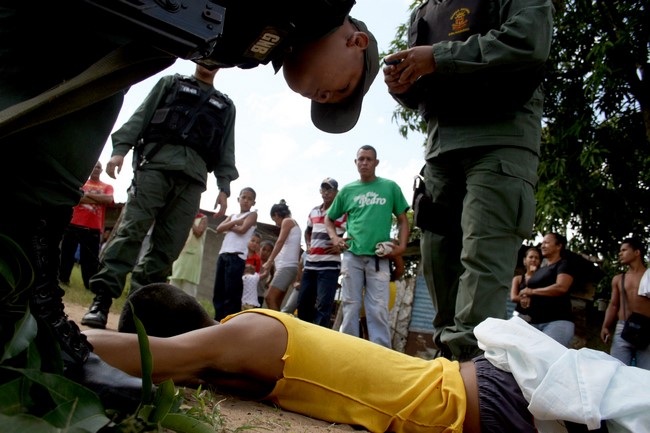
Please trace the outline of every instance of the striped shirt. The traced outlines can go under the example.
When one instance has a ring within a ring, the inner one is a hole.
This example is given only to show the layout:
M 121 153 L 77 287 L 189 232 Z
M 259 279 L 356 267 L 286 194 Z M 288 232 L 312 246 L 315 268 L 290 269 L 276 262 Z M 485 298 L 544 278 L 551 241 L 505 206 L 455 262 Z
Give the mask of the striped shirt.
M 340 269 L 341 262 L 341 258 L 340 254 L 327 254 L 325 251 L 333 245 L 329 237 L 325 223 L 326 210 L 322 209 L 322 204 L 313 208 L 310 213 L 306 227 L 311 228 L 311 241 L 306 260 L 304 265 L 304 269 L 320 270 Z M 336 231 L 339 236 L 343 235 L 346 230 L 347 213 L 335 220 Z

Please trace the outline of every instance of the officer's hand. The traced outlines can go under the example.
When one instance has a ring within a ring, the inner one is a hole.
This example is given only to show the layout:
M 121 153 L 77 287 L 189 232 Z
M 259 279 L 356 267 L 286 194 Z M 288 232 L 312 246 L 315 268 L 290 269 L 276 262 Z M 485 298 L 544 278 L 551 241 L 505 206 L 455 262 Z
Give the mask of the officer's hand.
M 215 211 L 218 207 L 219 208 L 217 212 L 213 216 L 217 218 L 222 216 L 226 213 L 227 207 L 227 196 L 225 192 L 221 191 L 220 190 L 214 207 Z
M 432 47 L 426 45 L 411 48 L 391 55 L 386 57 L 386 61 L 400 61 L 396 64 L 383 67 L 384 79 L 390 93 L 398 94 L 403 93 L 409 89 L 421 76 L 430 74 L 436 71 L 436 66 L 432 51 Z
M 121 171 L 124 160 L 124 156 L 116 155 L 111 157 L 111 158 L 107 164 L 106 168 L 106 172 L 111 178 L 116 179 L 116 176 L 114 172 L 116 167 L 118 175 Z

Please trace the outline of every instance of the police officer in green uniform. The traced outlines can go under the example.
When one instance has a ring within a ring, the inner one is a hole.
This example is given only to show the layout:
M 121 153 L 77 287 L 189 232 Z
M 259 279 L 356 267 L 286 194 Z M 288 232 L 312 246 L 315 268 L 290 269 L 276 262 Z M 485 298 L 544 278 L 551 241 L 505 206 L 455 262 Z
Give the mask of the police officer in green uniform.
M 62 300 L 64 292 L 58 285 L 59 244 L 65 228 L 72 216 L 72 208 L 81 198 L 81 187 L 92 171 L 122 106 L 123 90 L 111 95 L 97 100 L 88 94 L 88 106 L 43 124 L 31 126 L 10 135 L 1 134 L 0 143 L 6 164 L 0 172 L 0 182 L 3 186 L 3 210 L 0 214 L 0 250 L 4 260 L 14 241 L 25 254 L 29 264 L 24 267 L 13 267 L 8 270 L 20 278 L 18 287 L 13 287 L 4 273 L 0 280 L 1 307 L 0 332 L 3 345 L 12 337 L 15 324 L 28 309 L 38 322 L 37 344 L 43 354 L 51 353 L 55 344 L 60 347 L 66 376 L 81 382 L 98 393 L 107 407 L 132 407 L 140 401 L 141 381 L 111 369 L 91 352 L 92 348 L 74 322 L 68 320 Z M 77 2 L 21 1 L 1 1 L 0 6 L 0 109 L 5 109 L 34 97 L 77 75 L 124 42 L 98 31 L 90 15 L 81 21 L 75 11 L 81 5 Z M 158 60 L 138 67 L 150 71 L 172 65 L 174 58 L 162 53 Z M 48 372 L 60 372 L 61 359 L 43 355 L 41 369 Z M 133 79 L 141 76 L 134 70 Z M 29 284 L 32 270 L 34 280 Z
M 80 188 L 91 173 L 120 110 L 125 88 L 173 64 L 176 55 L 170 54 L 160 32 L 134 31 L 118 18 L 99 16 L 103 12 L 93 8 L 91 0 L 73 0 L 64 2 L 0 0 L 0 111 L 0 143 L 9 166 L 0 171 L 0 183 L 6 188 L 3 197 L 5 211 L 0 214 L 0 234 L 12 240 L 1 239 L 3 252 L 8 242 L 16 242 L 27 256 L 35 278 L 29 289 L 18 293 L 2 279 L 1 294 L 14 312 L 25 311 L 27 303 L 40 325 L 49 328 L 61 348 L 66 366 L 86 368 L 91 348 L 74 323 L 67 320 L 57 279 L 58 247 L 64 229 L 71 217 L 71 210 L 81 197 Z M 363 23 L 347 16 L 355 0 L 321 1 L 317 2 L 250 0 L 202 2 L 187 0 L 186 6 L 205 8 L 220 4 L 228 8 L 212 55 L 190 58 L 211 67 L 252 67 L 273 62 L 276 69 L 281 67 L 291 88 L 314 100 L 313 117 L 321 129 L 331 132 L 342 132 L 353 127 L 357 120 L 363 97 L 378 71 L 376 42 Z M 120 64 L 119 70 L 109 61 L 75 93 L 64 86 L 80 77 L 89 77 L 84 72 L 115 49 L 131 45 L 130 63 Z M 346 83 L 330 82 L 319 72 L 317 82 L 308 79 L 317 65 L 340 68 L 329 80 L 345 76 Z M 10 338 L 17 318 L 4 315 L 0 330 L 3 342 Z M 35 97 L 39 104 L 35 110 L 17 110 L 19 122 L 6 112 L 31 102 Z M 324 91 L 318 94 L 310 86 L 323 84 Z M 105 1 L 106 5 L 124 5 L 129 3 Z M 197 16 L 209 15 L 203 9 Z M 151 2 L 156 8 L 162 3 Z
M 444 355 L 465 361 L 480 353 L 472 329 L 487 317 L 505 318 L 507 293 L 516 263 L 517 252 L 523 240 L 532 234 L 535 211 L 534 187 L 537 179 L 543 96 L 541 85 L 542 70 L 550 50 L 554 9 L 551 0 L 429 0 L 413 12 L 409 34 L 409 49 L 387 56 L 386 61 L 394 64 L 384 67 L 385 81 L 391 94 L 404 106 L 419 110 L 428 125 L 424 177 L 433 212 L 426 220 L 421 243 L 424 274 L 436 311 L 433 323 L 435 330 L 434 341 Z
M 96 295 L 81 324 L 104 329 L 112 299 L 122 295 L 127 275 L 131 271 L 131 291 L 153 282 L 165 282 L 171 271 L 171 267 L 181 251 L 199 208 L 201 194 L 205 191 L 208 172 L 214 172 L 220 192 L 214 207 L 219 207 L 217 217 L 225 213 L 231 182 L 239 177 L 235 164 L 234 126 L 235 122 L 235 106 L 229 97 L 213 88 L 213 81 L 218 69 L 210 70 L 197 64 L 193 77 L 174 75 L 162 77 L 129 120 L 112 135 L 113 151 L 107 170 L 108 176 L 115 177 L 114 169 L 121 171 L 124 156 L 130 149 L 135 148 L 134 179 L 120 222 L 104 251 L 99 272 L 90 279 L 90 290 Z M 143 241 L 151 227 L 150 246 L 138 260 Z

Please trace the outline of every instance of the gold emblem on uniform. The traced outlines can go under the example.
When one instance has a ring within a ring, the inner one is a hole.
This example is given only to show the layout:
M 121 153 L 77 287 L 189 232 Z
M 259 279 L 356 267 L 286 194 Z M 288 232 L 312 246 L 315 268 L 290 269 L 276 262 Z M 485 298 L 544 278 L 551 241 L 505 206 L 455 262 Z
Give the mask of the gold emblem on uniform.
M 282 43 L 286 33 L 282 30 L 268 26 L 258 36 L 257 38 L 244 54 L 246 56 L 255 58 L 261 61 L 265 61 L 275 47 Z
M 469 22 L 467 16 L 472 12 L 467 8 L 460 8 L 453 13 L 450 18 L 452 22 L 451 27 L 452 32 L 449 32 L 448 36 L 453 36 L 465 32 L 469 31 Z

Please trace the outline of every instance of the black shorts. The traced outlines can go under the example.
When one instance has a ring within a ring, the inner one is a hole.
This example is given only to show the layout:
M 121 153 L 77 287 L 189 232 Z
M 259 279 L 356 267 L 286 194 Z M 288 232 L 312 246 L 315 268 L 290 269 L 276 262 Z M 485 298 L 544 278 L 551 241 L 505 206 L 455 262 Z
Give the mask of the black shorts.
M 527 408 L 528 404 L 512 374 L 501 370 L 493 365 L 482 355 L 473 359 L 475 365 L 479 397 L 479 407 L 482 433 L 537 433 L 534 423 L 534 418 Z
M 538 433 L 534 425 L 534 416 L 527 410 L 528 404 L 513 376 L 509 373 L 497 368 L 482 355 L 473 359 L 475 365 L 479 397 L 479 407 L 482 433 Z M 605 421 L 601 421 L 601 427 L 596 430 L 588 431 L 586 425 L 565 421 L 557 421 L 565 427 L 568 433 L 607 433 L 608 429 Z

